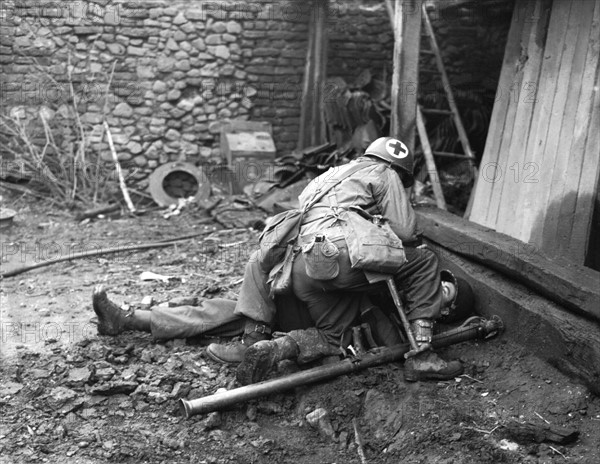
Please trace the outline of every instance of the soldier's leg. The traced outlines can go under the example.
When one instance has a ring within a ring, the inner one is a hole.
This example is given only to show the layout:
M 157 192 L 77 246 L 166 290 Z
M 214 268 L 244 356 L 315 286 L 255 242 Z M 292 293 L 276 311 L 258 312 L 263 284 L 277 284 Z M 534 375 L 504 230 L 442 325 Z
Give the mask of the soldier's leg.
M 301 363 L 309 362 L 323 357 L 340 353 L 340 346 L 346 346 L 349 341 L 347 335 L 360 314 L 372 306 L 365 292 L 357 293 L 346 290 L 359 288 L 367 282 L 364 273 L 351 269 L 344 242 L 337 244 L 340 249 L 339 261 L 339 273 L 335 278 L 327 280 L 316 280 L 307 275 L 303 253 L 297 255 L 293 269 L 293 292 L 298 299 L 305 303 L 315 328 L 291 331 L 279 339 L 258 342 L 249 348 L 245 354 L 244 359 L 238 368 L 237 375 L 238 381 L 244 385 L 260 381 L 276 363 L 284 359 L 294 359 Z
M 423 319 L 434 319 L 439 317 L 442 300 L 442 292 L 438 260 L 437 256 L 431 250 L 424 248 L 415 248 L 407 247 L 405 251 L 407 259 L 406 263 L 395 276 L 396 285 L 403 291 L 406 301 L 408 320 Z
M 241 362 L 248 347 L 259 341 L 268 339 L 271 332 L 271 325 L 275 317 L 275 302 L 269 296 L 269 288 L 267 284 L 267 275 L 262 269 L 257 259 L 258 253 L 254 252 L 246 265 L 244 277 L 235 309 L 234 314 L 242 319 L 244 324 L 243 336 L 241 341 L 232 342 L 224 344 L 211 344 L 207 347 L 206 354 L 215 361 L 223 363 L 237 363 Z
M 404 293 L 406 299 L 407 315 L 416 340 L 419 345 L 430 343 L 432 338 L 434 319 L 439 318 L 443 296 L 437 255 L 426 248 L 410 248 L 406 247 L 407 262 L 395 276 L 395 280 Z M 405 379 L 409 381 L 426 380 L 447 380 L 455 377 L 463 372 L 462 364 L 458 361 L 445 361 L 432 351 L 424 351 L 408 359 L 405 363 Z
M 158 339 L 186 338 L 199 335 L 224 336 L 234 336 L 243 333 L 245 320 L 234 314 L 235 301 L 217 298 L 203 301 L 197 306 L 162 307 L 156 306 L 148 311 L 123 310 L 109 299 L 103 286 L 99 286 L 94 290 L 93 299 L 93 308 L 98 317 L 98 333 L 102 335 L 117 335 L 127 330 L 150 332 Z

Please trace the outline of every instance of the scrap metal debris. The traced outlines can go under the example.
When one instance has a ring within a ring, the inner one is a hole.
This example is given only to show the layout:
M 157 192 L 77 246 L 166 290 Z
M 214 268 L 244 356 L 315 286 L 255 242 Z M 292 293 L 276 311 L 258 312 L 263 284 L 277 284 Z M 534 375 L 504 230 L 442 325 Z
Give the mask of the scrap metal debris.
M 171 280 L 177 278 L 173 276 L 168 276 L 157 274 L 153 272 L 147 271 L 143 271 L 140 276 L 140 280 L 145 281 L 160 281 L 164 283 L 168 283 Z
M 178 198 L 176 203 L 169 205 L 166 212 L 163 215 L 164 218 L 167 219 L 172 216 L 179 215 L 184 208 L 195 202 L 195 197 L 191 196 L 186 198 Z

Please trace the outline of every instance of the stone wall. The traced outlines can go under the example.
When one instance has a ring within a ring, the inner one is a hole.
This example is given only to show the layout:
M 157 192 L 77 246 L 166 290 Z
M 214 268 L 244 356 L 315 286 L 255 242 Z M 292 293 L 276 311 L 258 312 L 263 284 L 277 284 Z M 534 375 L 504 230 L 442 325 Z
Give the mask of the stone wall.
M 393 36 L 390 21 L 383 1 L 355 1 L 340 4 L 338 8 L 330 10 L 328 25 L 329 40 L 327 73 L 329 77 L 341 77 L 350 83 L 365 69 L 369 69 L 372 73 L 381 77 L 385 74 L 390 78 L 393 67 Z
M 299 1 L 277 2 L 128 1 L 102 0 L 67 2 L 50 2 L 39 0 L 16 0 L 3 3 L 0 51 L 2 100 L 4 112 L 39 125 L 39 109 L 52 127 L 61 128 L 57 136 L 65 143 L 80 137 L 79 123 L 83 126 L 88 151 L 110 161 L 110 154 L 102 122 L 107 119 L 122 164 L 136 171 L 134 178 L 142 179 L 159 165 L 168 161 L 185 159 L 197 163 L 219 160 L 219 121 L 228 118 L 271 121 L 278 154 L 291 151 L 297 142 L 301 92 L 310 22 L 315 14 L 311 4 Z M 375 2 L 330 3 L 329 25 L 331 32 L 329 70 L 350 80 L 365 67 L 381 67 L 386 53 L 390 56 L 391 34 L 382 39 L 380 23 L 386 14 L 379 4 L 375 9 L 363 6 Z M 73 93 L 76 99 L 77 115 L 74 110 Z
M 55 131 L 56 136 L 67 144 L 81 138 L 77 119 L 79 115 L 89 153 L 111 160 L 102 124 L 105 114 L 124 167 L 135 173 L 132 178 L 143 179 L 159 165 L 172 160 L 186 159 L 197 164 L 220 161 L 219 134 L 221 119 L 234 118 L 270 121 L 279 156 L 293 150 L 297 142 L 302 86 L 308 37 L 315 10 L 311 3 L 295 0 L 285 2 L 262 0 L 251 2 L 238 1 L 90 0 L 52 2 L 44 0 L 13 0 L 3 2 L 0 8 L 0 97 L 3 113 L 31 120 L 39 130 L 39 110 Z M 351 82 L 366 68 L 377 76 L 390 78 L 392 70 L 393 38 L 384 2 L 375 0 L 330 1 L 328 19 L 328 75 Z M 486 77 L 485 70 L 465 47 L 465 37 L 473 39 L 467 47 L 474 47 L 494 25 L 494 13 L 484 17 L 485 22 L 476 14 L 468 21 L 433 15 L 452 81 L 476 91 L 482 82 L 492 95 L 497 76 Z M 479 50 L 499 72 L 506 26 L 502 25 L 496 47 L 492 35 Z M 424 76 L 421 93 L 440 95 L 439 89 Z M 510 17 L 510 2 L 494 1 L 509 5 L 503 9 Z M 75 113 L 72 91 L 77 101 Z

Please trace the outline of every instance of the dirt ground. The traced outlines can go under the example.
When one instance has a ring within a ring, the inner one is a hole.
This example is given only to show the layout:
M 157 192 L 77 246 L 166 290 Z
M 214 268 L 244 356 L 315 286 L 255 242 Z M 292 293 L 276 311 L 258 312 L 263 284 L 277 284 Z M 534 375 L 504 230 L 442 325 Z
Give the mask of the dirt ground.
M 176 404 L 179 398 L 198 398 L 235 385 L 233 368 L 216 364 L 205 356 L 202 343 L 180 340 L 158 343 L 148 334 L 128 332 L 116 337 L 99 337 L 92 322 L 91 293 L 95 284 L 104 283 L 115 302 L 140 307 L 143 298 L 150 295 L 158 303 L 191 296 L 236 298 L 245 261 L 259 233 L 244 227 L 261 212 L 230 209 L 230 229 L 212 232 L 204 214 L 191 208 L 165 220 L 158 211 L 138 217 L 117 217 L 78 222 L 71 213 L 45 202 L 4 196 L 4 205 L 19 212 L 12 229 L 2 231 L 2 271 L 78 251 L 121 246 L 147 241 L 156 241 L 205 230 L 207 235 L 171 247 L 132 253 L 128 252 L 61 263 L 1 280 L 0 453 L 3 463 L 261 463 L 360 463 L 352 420 L 356 417 L 367 463 L 593 463 L 600 462 L 600 400 L 585 389 L 511 342 L 506 335 L 489 341 L 465 343 L 446 349 L 443 354 L 463 360 L 467 373 L 451 382 L 404 383 L 401 364 L 392 364 L 237 406 L 227 411 L 183 419 Z M 579 433 L 574 443 L 566 444 L 513 435 L 511 426 L 515 421 L 569 428 Z M 305 416 L 319 407 L 328 412 L 324 420 L 312 427 Z M 171 277 L 166 281 L 141 281 L 144 270 Z

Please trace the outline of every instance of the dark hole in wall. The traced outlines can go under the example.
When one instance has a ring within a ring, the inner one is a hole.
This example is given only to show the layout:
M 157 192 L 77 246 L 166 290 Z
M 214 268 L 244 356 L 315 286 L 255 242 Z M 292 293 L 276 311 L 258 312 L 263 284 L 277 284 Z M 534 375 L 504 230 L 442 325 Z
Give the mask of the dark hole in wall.
M 162 186 L 164 191 L 172 198 L 187 198 L 191 196 L 195 196 L 199 189 L 198 183 L 195 177 L 187 172 L 181 171 L 174 171 L 166 176 L 163 180 Z
M 590 231 L 588 246 L 586 255 L 585 266 L 589 267 L 600 272 L 600 179 L 596 187 L 596 193 Z
M 531 233 L 530 244 L 536 248 L 549 258 L 563 258 L 579 266 L 583 265 L 600 272 L 600 198 L 597 191 L 593 197 L 588 193 L 573 190 L 567 192 L 547 205 L 545 209 L 537 214 Z M 592 215 L 587 223 L 588 215 Z

